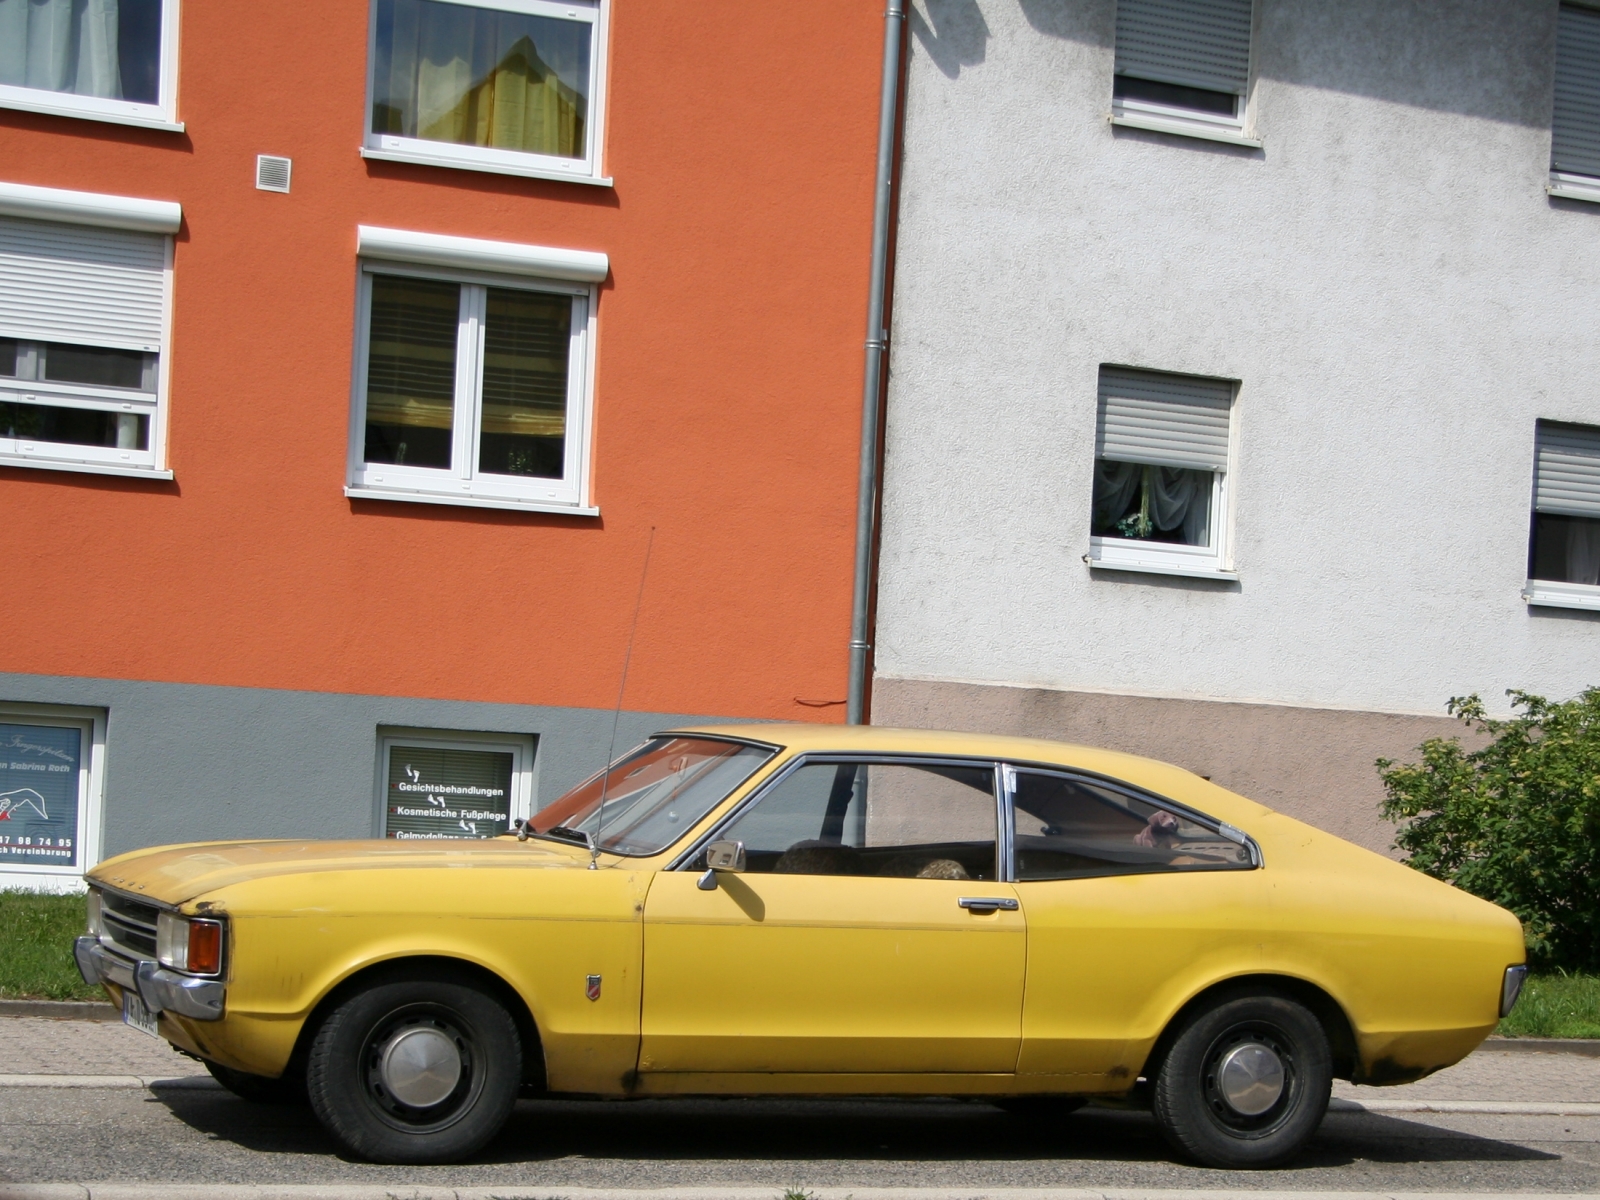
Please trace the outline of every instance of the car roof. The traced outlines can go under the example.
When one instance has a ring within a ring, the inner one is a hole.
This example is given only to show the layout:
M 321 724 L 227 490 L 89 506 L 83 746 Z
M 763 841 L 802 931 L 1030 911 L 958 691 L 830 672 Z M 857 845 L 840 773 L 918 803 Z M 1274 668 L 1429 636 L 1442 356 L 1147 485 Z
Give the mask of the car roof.
M 1213 787 L 1198 775 L 1170 763 L 1111 750 L 1044 739 L 955 731 L 806 723 L 754 723 L 678 726 L 662 732 L 712 735 L 774 744 L 795 752 L 859 752 L 955 755 L 1068 767 L 1121 779 L 1169 795 L 1176 789 L 1188 791 L 1196 784 L 1207 790 Z

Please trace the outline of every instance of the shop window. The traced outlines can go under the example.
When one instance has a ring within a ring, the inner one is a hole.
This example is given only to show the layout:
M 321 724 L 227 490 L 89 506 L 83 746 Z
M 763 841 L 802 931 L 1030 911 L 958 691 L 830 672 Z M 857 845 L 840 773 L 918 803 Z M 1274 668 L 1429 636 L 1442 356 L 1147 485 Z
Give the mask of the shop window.
M 37 706 L 0 706 L 0 886 L 53 890 L 71 888 L 99 858 L 100 799 L 105 722 L 102 712 Z
M 534 773 L 535 740 L 532 736 L 434 731 L 390 730 L 380 733 L 380 773 L 381 837 L 403 840 L 468 839 L 494 837 L 509 830 L 513 821 L 530 816 L 535 792 Z

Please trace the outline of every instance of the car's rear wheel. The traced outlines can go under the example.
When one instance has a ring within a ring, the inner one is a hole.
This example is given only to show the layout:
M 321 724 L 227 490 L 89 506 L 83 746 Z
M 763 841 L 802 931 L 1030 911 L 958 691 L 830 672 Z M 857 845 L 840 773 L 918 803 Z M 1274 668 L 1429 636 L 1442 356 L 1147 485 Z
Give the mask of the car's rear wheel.
M 1331 1052 L 1328 1038 L 1318 1019 L 1304 1006 L 1286 997 L 1269 995 L 1236 996 L 1224 999 L 1192 1016 L 1175 1038 L 1157 1072 L 1152 1095 L 1153 1114 L 1171 1146 L 1207 1165 L 1222 1168 L 1265 1168 L 1281 1165 L 1298 1153 L 1315 1133 L 1326 1111 L 1331 1088 Z
M 376 1162 L 401 1164 L 454 1162 L 476 1152 L 499 1131 L 512 1110 L 522 1078 L 522 1052 L 516 1024 L 500 1003 L 476 989 L 443 981 L 419 980 L 383 983 L 350 997 L 331 1013 L 314 1038 L 308 1059 L 307 1088 L 312 1107 L 323 1125 L 350 1153 Z
M 281 1105 L 304 1105 L 307 1099 L 305 1081 L 302 1074 L 291 1069 L 277 1079 L 239 1071 L 209 1060 L 202 1060 L 212 1077 L 226 1089 L 242 1099 L 255 1103 Z

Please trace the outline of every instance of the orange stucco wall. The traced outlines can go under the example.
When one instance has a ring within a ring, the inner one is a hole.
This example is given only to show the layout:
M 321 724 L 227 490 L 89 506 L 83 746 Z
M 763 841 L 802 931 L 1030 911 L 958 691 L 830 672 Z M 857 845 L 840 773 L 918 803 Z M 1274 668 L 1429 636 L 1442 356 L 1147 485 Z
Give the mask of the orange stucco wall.
M 186 219 L 176 244 L 168 458 L 173 484 L 0 467 L 0 508 L 9 527 L 2 671 L 600 707 L 612 706 L 650 527 L 657 529 L 626 698 L 629 709 L 815 719 L 843 716 L 795 702 L 844 698 L 860 392 L 882 14 L 867 0 L 752 5 L 731 0 L 614 0 L 604 163 L 615 189 L 361 160 L 367 0 L 247 4 L 237 0 L 184 0 L 179 85 L 180 135 L 0 110 L 0 178 L 20 183 L 181 201 Z M 608 252 L 613 268 L 599 303 L 593 489 L 599 520 L 344 498 L 359 223 Z M 257 153 L 292 156 L 294 192 L 286 197 L 253 189 Z

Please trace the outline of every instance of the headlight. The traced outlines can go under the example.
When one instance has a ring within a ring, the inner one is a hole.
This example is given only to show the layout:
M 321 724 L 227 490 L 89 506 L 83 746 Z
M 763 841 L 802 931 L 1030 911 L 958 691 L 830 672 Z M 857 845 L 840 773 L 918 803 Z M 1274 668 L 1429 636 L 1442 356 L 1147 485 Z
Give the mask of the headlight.
M 92 888 L 88 890 L 86 904 L 87 911 L 86 934 L 99 938 L 102 932 L 101 911 L 101 892 L 97 889 Z
M 197 975 L 214 975 L 220 972 L 222 952 L 222 925 L 219 921 L 189 918 L 163 911 L 157 917 L 157 958 L 162 965 Z
M 1510 1014 L 1518 999 L 1528 971 L 1527 965 L 1513 965 L 1506 968 L 1503 980 L 1500 1007 L 1500 1017 L 1504 1018 Z

